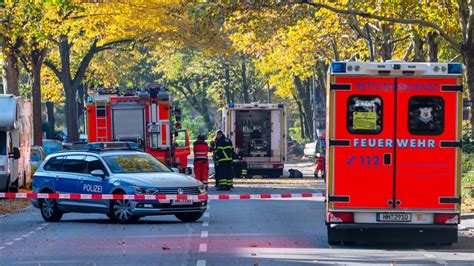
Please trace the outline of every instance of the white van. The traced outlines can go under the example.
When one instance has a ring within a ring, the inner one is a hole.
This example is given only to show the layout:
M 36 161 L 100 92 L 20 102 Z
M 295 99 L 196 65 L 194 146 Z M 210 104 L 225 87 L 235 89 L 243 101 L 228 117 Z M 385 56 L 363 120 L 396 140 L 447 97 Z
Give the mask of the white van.
M 9 192 L 14 192 L 18 191 L 19 184 L 18 173 L 18 160 L 20 157 L 19 143 L 20 145 L 20 135 L 18 127 L 18 117 L 19 113 L 18 106 L 18 98 L 12 95 L 0 95 L 0 114 L 0 192 L 11 191 Z

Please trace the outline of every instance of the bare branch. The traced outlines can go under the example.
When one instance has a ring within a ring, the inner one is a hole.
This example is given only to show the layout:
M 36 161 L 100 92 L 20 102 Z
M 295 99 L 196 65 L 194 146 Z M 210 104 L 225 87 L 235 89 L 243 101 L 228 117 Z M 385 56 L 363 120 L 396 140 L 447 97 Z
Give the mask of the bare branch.
M 121 40 L 113 41 L 105 44 L 101 46 L 97 46 L 96 48 L 97 52 L 100 52 L 106 50 L 112 49 L 116 47 L 118 45 L 124 44 L 128 44 L 133 42 L 133 39 L 123 39 Z
M 63 80 L 61 78 L 61 73 L 58 69 L 51 61 L 47 60 L 44 63 L 47 67 L 51 69 L 56 76 L 57 76 L 59 80 Z
M 449 42 L 451 46 L 460 51 L 462 47 L 460 43 L 453 37 L 447 33 L 437 24 L 420 19 L 418 19 L 386 17 L 362 11 L 353 9 L 342 9 L 331 6 L 326 4 L 309 2 L 309 0 L 303 0 L 298 4 L 304 4 L 312 6 L 315 8 L 321 8 L 326 9 L 339 14 L 360 16 L 365 18 L 374 19 L 381 21 L 394 22 L 392 23 L 407 24 L 418 25 L 434 29 L 434 30 L 438 31 L 441 36 Z
M 403 58 L 404 61 L 408 61 L 412 51 L 414 47 L 413 41 L 408 48 Z

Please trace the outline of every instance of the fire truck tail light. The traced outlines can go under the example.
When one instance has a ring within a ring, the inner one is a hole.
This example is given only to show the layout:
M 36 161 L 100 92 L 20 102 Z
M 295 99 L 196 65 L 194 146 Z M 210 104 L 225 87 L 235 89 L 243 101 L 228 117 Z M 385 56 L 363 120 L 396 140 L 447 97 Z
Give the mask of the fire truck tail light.
M 448 66 L 448 74 L 461 74 L 462 72 L 462 64 L 456 63 L 449 63 Z
M 348 212 L 329 212 L 328 215 L 328 222 L 333 223 L 354 223 L 354 213 Z
M 459 214 L 434 214 L 434 220 L 435 224 L 459 224 Z
M 346 63 L 344 62 L 334 62 L 331 64 L 332 70 L 332 72 L 335 73 L 346 73 Z

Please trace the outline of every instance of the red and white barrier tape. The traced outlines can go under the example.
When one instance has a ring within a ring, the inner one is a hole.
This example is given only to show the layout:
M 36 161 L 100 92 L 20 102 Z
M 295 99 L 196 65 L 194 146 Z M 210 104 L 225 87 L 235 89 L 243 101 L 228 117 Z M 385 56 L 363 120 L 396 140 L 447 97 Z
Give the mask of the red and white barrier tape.
M 0 193 L 0 198 L 27 199 L 44 199 L 48 198 L 57 199 L 82 199 L 105 200 L 117 200 L 121 199 L 134 200 L 239 200 L 262 199 L 276 199 L 299 198 L 322 198 L 326 196 L 322 193 L 310 193 L 288 194 L 236 194 L 204 195 L 134 195 L 112 194 L 74 194 L 52 193 Z

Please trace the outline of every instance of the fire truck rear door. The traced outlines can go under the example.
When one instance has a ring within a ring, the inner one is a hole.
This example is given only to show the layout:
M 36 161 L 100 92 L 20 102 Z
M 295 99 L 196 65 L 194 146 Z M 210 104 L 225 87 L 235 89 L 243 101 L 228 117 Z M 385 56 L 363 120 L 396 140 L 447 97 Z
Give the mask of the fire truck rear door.
M 329 152 L 328 200 L 330 209 L 376 209 L 393 208 L 393 172 L 394 107 L 394 89 L 395 79 L 391 77 L 351 76 L 333 75 L 330 86 L 329 123 L 329 132 L 328 136 Z
M 112 113 L 113 129 L 112 131 L 114 140 L 115 139 L 120 136 L 127 136 L 138 135 L 145 142 L 145 135 L 144 110 L 143 106 L 125 106 L 114 106 L 112 109 Z
M 396 155 L 395 204 L 397 208 L 424 209 L 434 209 L 455 210 L 456 205 L 459 201 L 457 179 L 459 175 L 458 162 L 460 158 L 460 130 L 459 125 L 462 119 L 459 107 L 461 99 L 461 87 L 457 77 L 413 77 L 397 77 L 397 106 L 395 110 L 396 118 L 396 134 L 397 144 Z

